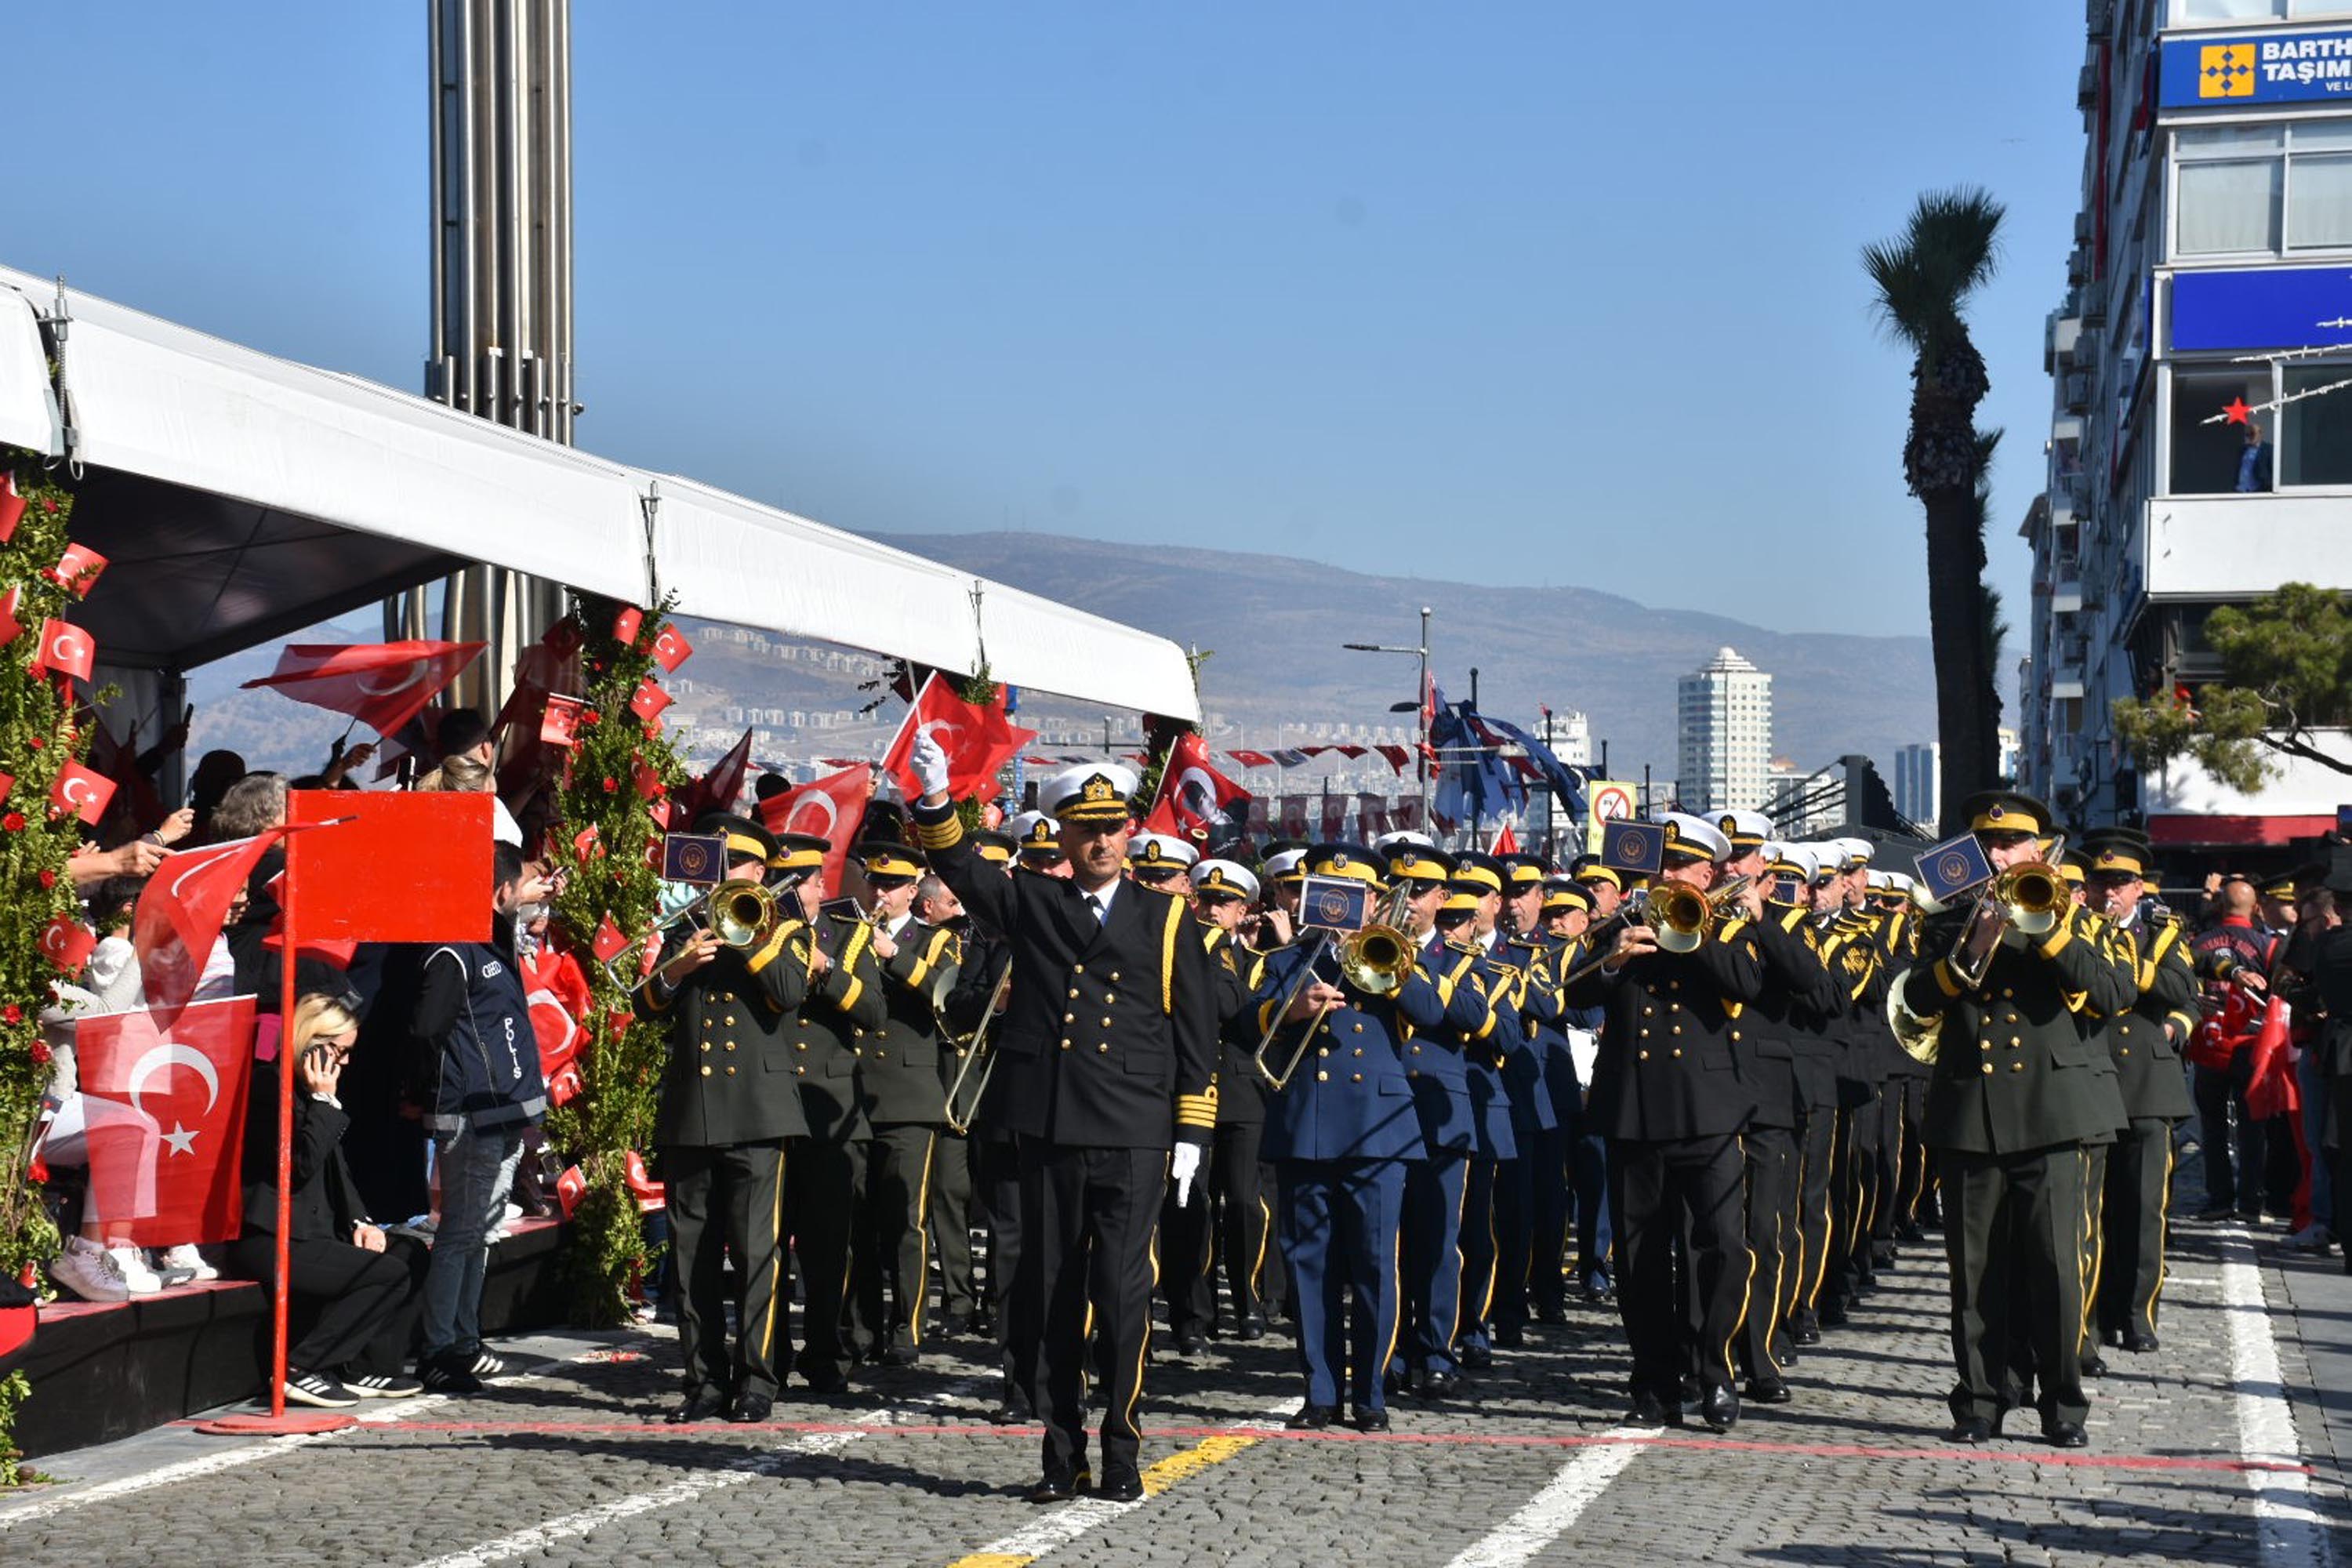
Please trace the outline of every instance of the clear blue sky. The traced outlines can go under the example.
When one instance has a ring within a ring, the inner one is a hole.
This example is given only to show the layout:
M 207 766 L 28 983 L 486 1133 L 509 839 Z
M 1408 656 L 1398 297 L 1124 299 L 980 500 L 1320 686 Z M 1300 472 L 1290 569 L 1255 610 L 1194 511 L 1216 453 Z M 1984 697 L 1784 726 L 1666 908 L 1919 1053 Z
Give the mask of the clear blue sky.
M 1998 483 L 1995 569 L 2022 626 L 2027 559 L 2012 532 L 2039 481 L 2051 397 L 2040 363 L 2043 316 L 2061 291 L 2080 172 L 2081 8 L 2048 0 L 1830 0 L 1811 5 L 1311 3 L 810 5 L 591 2 L 574 7 L 578 326 L 584 447 L 705 479 L 845 526 L 891 531 L 1036 530 L 1286 552 L 1475 581 L 1574 583 L 1797 629 L 1924 630 L 1919 511 L 1899 479 L 1906 362 L 1874 331 L 1855 249 L 1895 229 L 1920 188 L 1979 181 L 2011 204 L 2004 268 L 1974 314 L 1995 387 L 1983 418 L 2011 431 Z M 271 352 L 415 388 L 426 334 L 426 29 L 422 4 L 257 0 L 226 8 L 141 1 L 47 7 L 17 52 L 20 155 L 0 258 Z

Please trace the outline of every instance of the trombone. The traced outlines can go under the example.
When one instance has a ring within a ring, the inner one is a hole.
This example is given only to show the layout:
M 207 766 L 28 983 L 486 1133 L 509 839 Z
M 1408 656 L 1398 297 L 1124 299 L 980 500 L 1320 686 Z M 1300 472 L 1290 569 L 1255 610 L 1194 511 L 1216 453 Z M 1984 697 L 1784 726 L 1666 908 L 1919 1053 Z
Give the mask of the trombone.
M 1337 942 L 1339 975 L 1343 984 L 1369 996 L 1390 995 L 1400 990 L 1412 973 L 1417 952 L 1410 936 L 1396 925 L 1410 891 L 1400 884 L 1380 919 L 1343 936 L 1327 928 L 1320 930 L 1296 977 L 1282 995 L 1253 1055 L 1253 1064 L 1265 1083 L 1276 1093 L 1283 1090 L 1308 1053 L 1314 1035 L 1331 1005 L 1327 1005 L 1302 1026 L 1297 1046 L 1278 1071 L 1269 1065 L 1269 1053 L 1285 1025 L 1284 1018 L 1317 974 Z
M 995 1055 L 990 1037 L 994 1022 L 1009 995 L 1013 966 L 1008 953 L 1006 965 L 990 994 L 978 1024 L 968 1037 L 951 1037 L 961 1059 L 946 1093 L 943 1119 L 950 1131 L 958 1135 L 968 1135 L 976 1121 L 992 1075 Z
M 718 935 L 722 944 L 740 952 L 755 947 L 779 921 L 782 906 L 776 889 L 751 879 L 732 879 L 716 884 L 664 919 L 602 964 L 606 976 L 625 989 L 633 989 L 638 981 L 625 975 L 614 966 L 629 954 L 641 953 L 646 942 L 688 921 L 699 921 Z
M 1682 954 L 1696 951 L 1730 906 L 1743 894 L 1752 879 L 1743 875 L 1705 892 L 1689 884 L 1665 879 L 1628 897 L 1619 910 L 1587 933 L 1585 940 L 1589 956 L 1560 978 L 1562 987 L 1582 979 L 1604 965 L 1612 953 L 1598 949 L 1595 938 L 1614 925 L 1651 927 L 1656 933 L 1659 949 Z
M 1946 959 L 1954 978 L 1971 990 L 1981 984 L 2008 926 L 2012 925 L 2028 937 L 2044 935 L 2055 928 L 2072 897 L 2059 867 L 2065 840 L 2063 835 L 2053 838 L 2042 859 L 2015 865 L 2000 871 L 1980 895 Z

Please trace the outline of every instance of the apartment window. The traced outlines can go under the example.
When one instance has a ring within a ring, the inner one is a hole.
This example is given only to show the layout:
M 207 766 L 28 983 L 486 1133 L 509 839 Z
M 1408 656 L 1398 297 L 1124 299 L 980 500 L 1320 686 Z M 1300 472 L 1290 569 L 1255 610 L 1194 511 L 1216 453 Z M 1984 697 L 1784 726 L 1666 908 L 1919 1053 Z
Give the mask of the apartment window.
M 2175 255 L 2181 257 L 2292 252 L 2352 247 L 2352 120 L 2334 119 L 2297 122 L 2189 128 L 2175 132 Z
M 2244 444 L 2244 426 L 2231 423 L 2207 423 L 2210 417 L 2237 402 L 2253 405 L 2270 401 L 2272 378 L 2267 368 L 2235 367 L 2226 370 L 2177 370 L 2173 373 L 2170 435 L 2171 493 L 2180 495 L 2229 493 L 2238 489 Z
M 2352 384 L 2326 392 L 2320 390 L 2352 379 L 2352 363 L 2302 363 L 2282 367 L 2282 395 L 2291 397 L 2300 391 L 2316 394 L 2276 410 L 2279 447 L 2277 478 L 2281 487 L 2352 485 Z

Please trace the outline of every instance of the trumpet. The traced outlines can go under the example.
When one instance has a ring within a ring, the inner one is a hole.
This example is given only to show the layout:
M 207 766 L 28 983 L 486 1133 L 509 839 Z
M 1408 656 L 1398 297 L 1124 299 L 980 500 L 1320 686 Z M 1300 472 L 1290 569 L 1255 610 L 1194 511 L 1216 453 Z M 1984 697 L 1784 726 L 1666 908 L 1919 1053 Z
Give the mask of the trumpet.
M 989 1037 L 997 1016 L 1009 995 L 1013 970 L 1010 959 L 992 991 L 979 1022 L 969 1036 L 955 1040 L 961 1060 L 946 1093 L 943 1119 L 952 1132 L 961 1136 L 970 1133 L 984 1099 L 992 1073 L 995 1057 Z
M 647 938 L 664 934 L 685 921 L 700 921 L 718 936 L 723 945 L 740 951 L 751 949 L 772 931 L 780 918 L 781 903 L 776 889 L 749 879 L 732 879 L 715 885 L 661 921 L 604 963 L 605 974 L 625 989 L 635 983 L 614 966 L 623 958 L 641 951 Z
M 1954 978 L 1970 989 L 1981 984 L 2008 926 L 2012 925 L 2028 936 L 2045 935 L 2055 928 L 2072 897 L 2059 867 L 2065 838 L 2053 838 L 2044 859 L 2011 866 L 2000 872 L 1980 896 L 1946 960 Z

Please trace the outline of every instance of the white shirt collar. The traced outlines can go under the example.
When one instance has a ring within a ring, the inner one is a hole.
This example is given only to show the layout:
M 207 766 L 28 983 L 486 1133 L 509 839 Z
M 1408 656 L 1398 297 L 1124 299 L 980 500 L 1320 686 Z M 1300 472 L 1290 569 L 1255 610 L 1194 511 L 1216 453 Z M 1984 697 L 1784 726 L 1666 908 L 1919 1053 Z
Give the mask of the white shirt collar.
M 1092 890 L 1078 889 L 1082 896 L 1091 898 L 1099 908 L 1105 920 L 1115 898 L 1125 883 L 1124 877 L 1114 879 L 1103 888 Z

